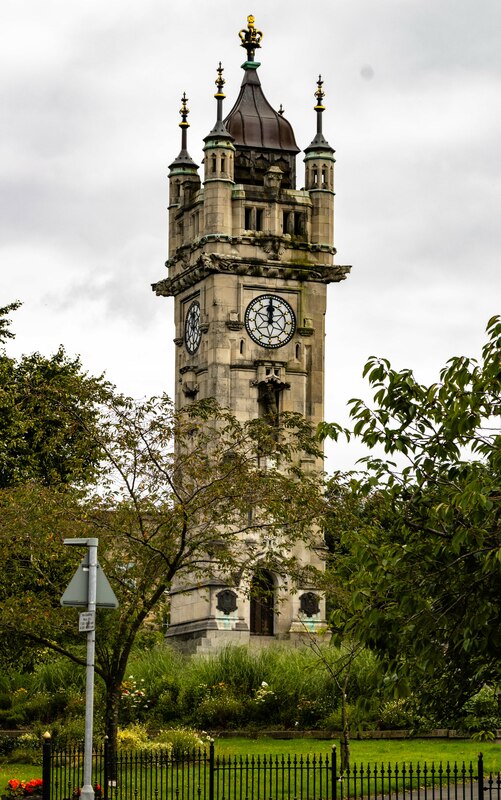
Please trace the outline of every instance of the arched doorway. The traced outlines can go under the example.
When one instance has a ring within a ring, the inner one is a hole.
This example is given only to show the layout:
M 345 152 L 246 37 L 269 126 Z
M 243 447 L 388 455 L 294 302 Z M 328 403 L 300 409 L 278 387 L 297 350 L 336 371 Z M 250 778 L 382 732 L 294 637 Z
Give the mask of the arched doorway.
M 250 630 L 251 634 L 265 636 L 274 636 L 274 622 L 275 590 L 273 576 L 268 570 L 261 570 L 252 579 L 250 591 Z

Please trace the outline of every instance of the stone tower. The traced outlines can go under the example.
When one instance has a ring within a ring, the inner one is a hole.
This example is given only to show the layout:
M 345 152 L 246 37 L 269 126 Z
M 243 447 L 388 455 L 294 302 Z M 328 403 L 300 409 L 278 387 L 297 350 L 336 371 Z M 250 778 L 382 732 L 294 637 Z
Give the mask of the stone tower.
M 324 324 L 327 284 L 344 280 L 351 268 L 334 265 L 334 151 L 322 134 L 323 92 L 320 76 L 315 94 L 316 134 L 305 152 L 304 188 L 296 190 L 296 159 L 299 151 L 290 122 L 270 105 L 261 88 L 255 52 L 261 45 L 262 35 L 249 15 L 247 28 L 238 33 L 247 55 L 241 89 L 234 106 L 224 119 L 223 68 L 219 65 L 216 82 L 217 120 L 204 140 L 203 178 L 187 150 L 188 108 L 185 94 L 181 104 L 181 152 L 169 167 L 169 242 L 168 277 L 152 286 L 157 295 L 175 297 L 175 401 L 178 408 L 197 399 L 214 397 L 243 421 L 265 415 L 269 409 L 298 412 L 315 426 L 324 418 Z M 208 579 L 205 585 L 175 587 L 171 594 L 171 621 L 167 636 L 191 649 L 219 646 L 228 642 L 264 644 L 278 639 L 292 641 L 304 631 L 305 622 L 313 632 L 324 624 L 325 609 L 322 594 L 307 586 L 293 594 L 281 577 L 261 571 L 250 595 Z M 303 561 L 317 563 L 316 556 L 304 550 Z

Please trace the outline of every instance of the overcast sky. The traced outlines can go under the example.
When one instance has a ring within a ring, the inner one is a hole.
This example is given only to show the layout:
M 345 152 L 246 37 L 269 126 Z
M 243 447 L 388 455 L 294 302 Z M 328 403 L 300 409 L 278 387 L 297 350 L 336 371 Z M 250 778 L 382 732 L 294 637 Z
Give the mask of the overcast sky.
M 105 372 L 118 388 L 137 397 L 173 389 L 173 300 L 154 297 L 149 284 L 166 276 L 167 238 L 167 167 L 180 150 L 179 110 L 181 93 L 186 90 L 191 111 L 188 144 L 192 158 L 201 163 L 203 138 L 215 123 L 214 80 L 219 59 L 225 68 L 226 113 L 238 95 L 245 55 L 237 35 L 251 12 L 265 35 L 258 55 L 263 90 L 274 108 L 282 104 L 301 148 L 308 146 L 315 132 L 314 91 L 321 72 L 325 91 L 324 133 L 336 152 L 336 263 L 354 265 L 349 280 L 329 287 L 326 360 L 326 419 L 345 422 L 347 399 L 367 393 L 360 374 L 370 354 L 388 357 L 396 368 L 412 367 L 420 380 L 431 383 L 451 355 L 479 355 L 488 318 L 499 311 L 501 294 L 501 2 L 495 0 L 260 0 L 214 4 L 205 0 L 0 0 L 0 306 L 18 299 L 25 305 L 14 315 L 13 328 L 17 335 L 9 353 L 54 352 L 61 343 L 93 373 Z M 328 469 L 351 467 L 358 450 L 329 447 Z

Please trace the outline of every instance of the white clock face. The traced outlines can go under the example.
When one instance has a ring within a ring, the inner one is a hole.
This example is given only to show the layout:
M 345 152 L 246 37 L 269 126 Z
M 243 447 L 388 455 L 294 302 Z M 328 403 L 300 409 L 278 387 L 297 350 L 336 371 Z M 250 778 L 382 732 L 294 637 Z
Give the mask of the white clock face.
M 185 322 L 185 332 L 184 336 L 186 349 L 191 355 L 195 354 L 200 344 L 201 339 L 200 316 L 200 305 L 197 300 L 190 305 Z
M 245 314 L 245 323 L 248 334 L 255 342 L 266 348 L 278 348 L 289 342 L 295 333 L 296 322 L 293 310 L 287 301 L 277 296 L 269 294 L 264 294 L 253 299 L 247 307 Z

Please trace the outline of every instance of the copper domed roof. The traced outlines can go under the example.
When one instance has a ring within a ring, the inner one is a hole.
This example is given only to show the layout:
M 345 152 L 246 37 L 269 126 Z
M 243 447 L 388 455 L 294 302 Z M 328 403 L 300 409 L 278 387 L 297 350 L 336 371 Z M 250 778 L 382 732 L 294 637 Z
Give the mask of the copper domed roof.
M 279 150 L 295 153 L 299 152 L 291 125 L 282 115 L 275 111 L 264 96 L 256 69 L 257 63 L 250 65 L 248 61 L 244 66 L 245 72 L 239 95 L 232 109 L 224 120 L 225 127 L 234 139 L 235 147 L 257 148 L 261 150 Z

